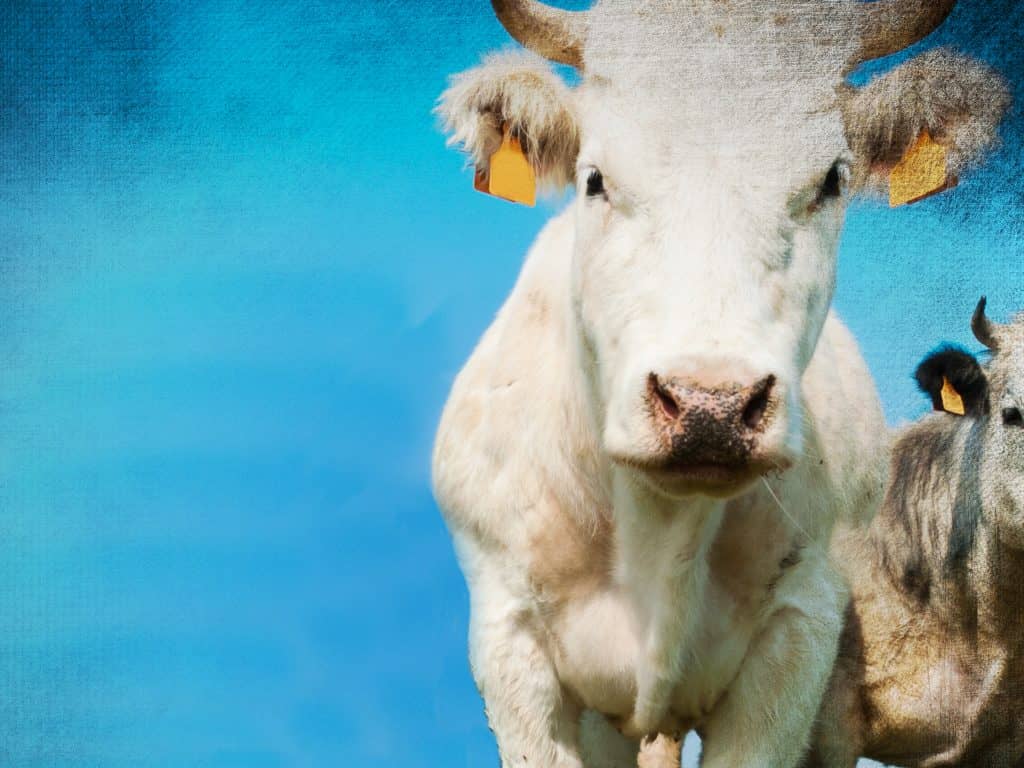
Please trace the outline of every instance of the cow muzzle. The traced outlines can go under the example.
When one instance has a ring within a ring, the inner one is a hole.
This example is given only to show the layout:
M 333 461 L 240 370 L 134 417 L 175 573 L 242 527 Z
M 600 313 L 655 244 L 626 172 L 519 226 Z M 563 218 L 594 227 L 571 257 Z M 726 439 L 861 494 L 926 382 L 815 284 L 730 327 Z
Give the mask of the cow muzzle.
M 655 445 L 654 451 L 643 462 L 634 462 L 662 490 L 674 495 L 700 494 L 723 497 L 731 496 L 767 472 L 786 469 L 790 463 L 782 452 L 771 449 L 778 432 L 777 422 L 784 418 L 784 396 L 774 374 L 751 375 L 734 367 L 724 370 L 695 366 L 683 373 L 648 373 L 644 401 Z

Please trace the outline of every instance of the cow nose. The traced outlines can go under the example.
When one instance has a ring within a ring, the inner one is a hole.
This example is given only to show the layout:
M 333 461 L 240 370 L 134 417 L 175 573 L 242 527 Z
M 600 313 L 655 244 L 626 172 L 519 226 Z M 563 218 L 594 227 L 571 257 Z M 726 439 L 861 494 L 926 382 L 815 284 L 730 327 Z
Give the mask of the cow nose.
M 763 376 L 750 385 L 734 382 L 708 383 L 696 376 L 661 375 L 651 372 L 648 376 L 647 397 L 656 429 L 667 439 L 672 461 L 681 463 L 742 465 L 747 461 L 768 421 L 776 379 L 774 375 Z

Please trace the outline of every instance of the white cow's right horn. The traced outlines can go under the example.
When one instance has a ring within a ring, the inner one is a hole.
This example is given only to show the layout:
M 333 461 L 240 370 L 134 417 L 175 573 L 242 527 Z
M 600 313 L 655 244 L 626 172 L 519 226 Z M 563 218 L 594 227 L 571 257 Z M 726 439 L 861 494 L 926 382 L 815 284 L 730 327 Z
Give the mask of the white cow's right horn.
M 890 55 L 906 48 L 923 39 L 941 25 L 956 4 L 956 0 L 878 0 L 871 3 L 855 3 L 861 44 L 854 60 L 861 62 Z

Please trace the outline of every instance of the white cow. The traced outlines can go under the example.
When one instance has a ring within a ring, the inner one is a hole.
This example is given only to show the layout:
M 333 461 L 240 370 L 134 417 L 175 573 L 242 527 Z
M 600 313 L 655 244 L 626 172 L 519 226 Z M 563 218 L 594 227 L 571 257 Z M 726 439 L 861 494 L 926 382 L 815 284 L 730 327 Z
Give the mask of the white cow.
M 537 56 L 506 52 L 455 78 L 438 107 L 451 134 L 484 170 L 506 124 L 516 133 L 541 181 L 555 187 L 575 179 L 578 199 L 546 227 L 529 254 L 515 288 L 453 386 L 437 437 L 433 479 L 471 594 L 470 659 L 504 765 L 554 768 L 635 765 L 641 739 L 700 731 L 707 767 L 794 766 L 801 758 L 835 655 L 847 595 L 827 553 L 833 524 L 870 519 L 884 482 L 884 423 L 871 377 L 851 336 L 829 311 L 844 209 L 852 192 L 880 184 L 924 128 L 949 150 L 950 173 L 956 174 L 991 141 L 1005 103 L 1003 81 L 980 64 L 941 50 L 916 58 L 858 91 L 843 78 L 857 62 L 903 49 L 942 23 L 954 0 L 857 2 L 719 0 L 602 2 L 589 12 L 571 13 L 525 0 L 492 0 L 500 21 L 527 48 L 582 70 L 583 82 L 572 91 Z

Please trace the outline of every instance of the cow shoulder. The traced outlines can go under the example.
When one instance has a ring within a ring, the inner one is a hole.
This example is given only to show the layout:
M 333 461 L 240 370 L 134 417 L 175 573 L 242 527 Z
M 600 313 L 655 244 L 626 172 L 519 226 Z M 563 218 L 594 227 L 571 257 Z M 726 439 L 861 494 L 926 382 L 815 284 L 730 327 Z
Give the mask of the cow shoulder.
M 597 460 L 597 446 L 588 433 L 583 401 L 572 366 L 579 365 L 569 337 L 570 288 L 569 281 L 573 236 L 571 211 L 554 218 L 543 230 L 529 252 L 515 287 L 456 379 L 443 412 L 434 448 L 433 479 L 435 494 L 451 529 L 486 545 L 528 554 L 538 540 L 537 533 L 549 520 L 552 530 L 565 531 L 568 550 L 577 551 L 582 547 L 577 527 L 593 528 L 599 502 L 590 487 L 597 483 L 590 465 Z

